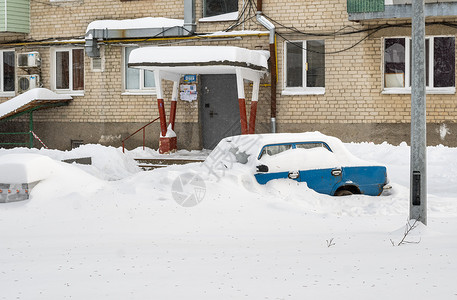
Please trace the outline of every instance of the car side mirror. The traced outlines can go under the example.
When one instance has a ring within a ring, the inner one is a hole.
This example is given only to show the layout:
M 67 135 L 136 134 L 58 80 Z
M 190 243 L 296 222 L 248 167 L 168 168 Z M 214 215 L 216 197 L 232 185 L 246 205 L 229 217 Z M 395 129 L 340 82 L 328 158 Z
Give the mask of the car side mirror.
M 268 166 L 264 165 L 259 165 L 255 168 L 257 168 L 257 172 L 265 173 L 269 171 L 269 170 Z

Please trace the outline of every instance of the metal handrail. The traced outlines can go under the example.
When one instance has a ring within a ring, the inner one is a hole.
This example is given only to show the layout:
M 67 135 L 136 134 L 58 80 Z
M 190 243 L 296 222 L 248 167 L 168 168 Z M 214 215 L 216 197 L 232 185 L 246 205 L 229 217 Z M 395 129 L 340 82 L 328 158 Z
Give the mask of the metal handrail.
M 122 140 L 122 149 L 124 154 L 125 152 L 125 144 L 124 142 L 131 137 L 140 131 L 143 130 L 143 151 L 145 148 L 145 128 L 159 119 L 161 117 L 157 117 L 157 118 L 145 125 L 133 133 L 131 134 L 126 138 Z
M 9 146 L 27 146 L 30 148 L 34 147 L 33 146 L 31 142 L 0 142 L 0 145 Z M 31 135 L 31 132 L 0 132 L 0 135 Z

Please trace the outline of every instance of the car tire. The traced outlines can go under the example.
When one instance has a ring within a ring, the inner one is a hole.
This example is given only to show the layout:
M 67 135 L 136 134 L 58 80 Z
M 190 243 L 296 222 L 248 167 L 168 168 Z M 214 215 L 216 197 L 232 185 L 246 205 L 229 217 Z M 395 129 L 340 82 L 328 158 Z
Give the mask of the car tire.
M 350 191 L 345 189 L 340 189 L 342 190 L 338 190 L 335 194 L 335 196 L 349 196 L 354 194 Z

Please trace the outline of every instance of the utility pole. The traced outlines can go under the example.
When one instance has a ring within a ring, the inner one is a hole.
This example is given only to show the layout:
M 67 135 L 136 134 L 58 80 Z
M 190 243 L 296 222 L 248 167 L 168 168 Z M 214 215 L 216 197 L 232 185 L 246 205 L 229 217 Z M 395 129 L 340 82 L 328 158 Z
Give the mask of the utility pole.
M 425 59 L 425 31 L 424 0 L 412 0 L 412 75 L 411 104 L 411 136 L 410 191 L 410 219 L 414 219 L 419 221 L 426 225 L 427 223 L 427 194 L 426 153 L 426 104 Z

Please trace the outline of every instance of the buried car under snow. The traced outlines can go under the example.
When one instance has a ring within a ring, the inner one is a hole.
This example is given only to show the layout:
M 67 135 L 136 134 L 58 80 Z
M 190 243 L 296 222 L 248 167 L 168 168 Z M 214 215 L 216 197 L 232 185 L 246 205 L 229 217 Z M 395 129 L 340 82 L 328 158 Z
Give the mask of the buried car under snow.
M 269 180 L 282 179 L 289 179 L 307 183 L 308 187 L 319 193 L 338 196 L 356 194 L 362 194 L 375 196 L 379 195 L 385 190 L 390 189 L 385 166 L 374 164 L 360 159 L 352 155 L 337 138 L 324 135 L 318 132 L 310 132 L 308 133 L 291 133 L 243 135 L 224 138 L 211 153 L 205 161 L 206 166 L 221 170 L 236 169 L 246 169 L 251 172 L 259 184 L 266 184 Z

